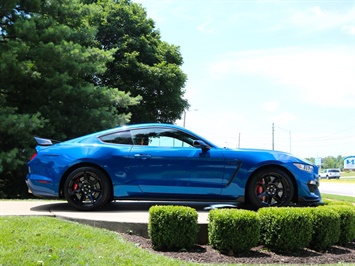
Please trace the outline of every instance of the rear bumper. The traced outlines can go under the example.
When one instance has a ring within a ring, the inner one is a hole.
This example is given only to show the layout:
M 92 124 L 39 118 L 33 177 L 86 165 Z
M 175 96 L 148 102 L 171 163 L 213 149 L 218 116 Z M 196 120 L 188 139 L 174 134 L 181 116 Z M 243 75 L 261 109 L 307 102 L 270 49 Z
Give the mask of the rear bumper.
M 34 195 L 39 197 L 43 197 L 58 198 L 59 196 L 53 189 L 53 185 L 49 182 L 46 179 L 44 182 L 43 178 L 35 178 L 35 176 L 28 174 L 25 181 L 28 188 L 28 192 L 33 194 Z

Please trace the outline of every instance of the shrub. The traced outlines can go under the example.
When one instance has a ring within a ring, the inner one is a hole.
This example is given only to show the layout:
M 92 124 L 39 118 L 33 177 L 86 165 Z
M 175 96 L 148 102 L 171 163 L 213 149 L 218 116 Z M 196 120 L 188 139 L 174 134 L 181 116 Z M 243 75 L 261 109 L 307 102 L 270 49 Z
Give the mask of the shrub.
M 178 206 L 152 206 L 149 210 L 149 216 L 148 231 L 154 248 L 161 250 L 175 250 L 188 249 L 192 248 L 196 240 L 198 229 L 198 225 L 197 221 L 198 217 L 196 210 L 190 207 Z
M 342 205 L 328 205 L 327 207 L 332 209 L 337 212 L 340 216 L 340 234 L 338 244 L 343 245 L 348 243 L 355 239 L 355 208 L 354 206 Z
M 312 235 L 312 222 L 309 213 L 303 208 L 280 207 L 278 208 L 264 208 L 257 210 L 260 217 L 261 229 L 261 243 L 268 247 L 268 248 L 280 251 L 293 251 L 305 248 L 309 245 Z
M 316 250 L 325 250 L 339 241 L 340 231 L 340 215 L 332 209 L 327 207 L 319 207 L 317 208 L 308 208 L 311 217 L 313 230 L 312 237 L 309 247 Z
M 228 255 L 232 255 L 233 252 L 240 253 L 244 252 L 257 245 L 260 238 L 260 221 L 258 215 L 254 212 L 246 210 L 220 209 L 210 211 L 209 215 L 208 234 L 209 242 L 212 247 L 223 252 L 228 252 Z

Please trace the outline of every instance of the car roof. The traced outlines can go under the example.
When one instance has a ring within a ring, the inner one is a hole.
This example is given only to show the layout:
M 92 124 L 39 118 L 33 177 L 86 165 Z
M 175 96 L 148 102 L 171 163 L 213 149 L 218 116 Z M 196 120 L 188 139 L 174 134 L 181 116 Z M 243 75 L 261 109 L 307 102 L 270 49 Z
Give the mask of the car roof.
M 183 127 L 178 126 L 176 125 L 164 123 L 143 123 L 141 124 L 132 124 L 128 125 L 118 126 L 117 127 L 97 132 L 83 136 L 73 139 L 66 141 L 67 143 L 80 142 L 84 142 L 89 139 L 113 133 L 120 131 L 139 129 L 148 128 L 159 128 L 163 127 L 168 128 L 180 130 L 197 137 L 201 140 L 205 141 L 208 144 L 213 147 L 217 147 L 219 146 L 215 145 L 206 139 L 191 131 Z

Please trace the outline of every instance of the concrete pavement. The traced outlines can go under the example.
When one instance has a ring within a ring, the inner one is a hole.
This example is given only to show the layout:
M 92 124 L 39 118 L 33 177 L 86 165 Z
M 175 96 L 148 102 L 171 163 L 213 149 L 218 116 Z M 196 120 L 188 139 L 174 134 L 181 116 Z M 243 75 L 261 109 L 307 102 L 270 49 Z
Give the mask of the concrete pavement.
M 86 212 L 78 211 L 73 208 L 65 201 L 39 200 L 0 200 L 0 216 L 10 216 L 17 215 L 24 216 L 28 215 L 37 216 L 47 216 L 60 218 L 77 222 L 122 233 L 129 232 L 136 235 L 140 235 L 144 237 L 148 237 L 149 208 L 154 205 L 164 205 L 167 203 L 161 202 L 124 201 L 119 201 L 113 202 L 98 211 Z M 199 243 L 204 244 L 208 242 L 207 235 L 208 214 L 210 209 L 221 207 L 237 207 L 231 204 L 195 203 L 188 203 L 177 202 L 173 205 L 186 205 L 195 208 L 198 213 L 198 222 L 200 229 L 197 239 Z M 169 204 L 172 205 L 171 201 Z
M 50 207 L 51 205 L 57 203 L 54 201 L 48 201 L 50 202 L 43 201 L 21 200 L 0 200 L 0 216 L 12 216 L 16 215 L 21 216 L 31 216 L 29 215 L 36 216 L 54 216 L 50 211 Z

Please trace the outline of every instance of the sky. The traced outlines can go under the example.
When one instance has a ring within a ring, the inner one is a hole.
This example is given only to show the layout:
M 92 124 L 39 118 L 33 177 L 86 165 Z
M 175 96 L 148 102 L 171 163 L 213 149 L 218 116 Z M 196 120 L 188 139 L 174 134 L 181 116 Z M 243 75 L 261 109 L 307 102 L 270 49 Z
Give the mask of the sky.
M 289 1 L 285 0 L 274 1 L 232 0 L 132 0 L 146 8 L 147 16 L 155 21 L 155 26 L 160 32 L 162 40 L 172 45 L 179 46 L 184 62 L 181 68 L 188 78 L 185 88 L 185 97 L 191 105 L 184 119 L 176 121 L 177 125 L 183 126 L 220 146 L 232 148 L 249 148 L 272 149 L 290 152 L 303 158 L 334 156 L 355 156 L 355 0 L 314 1 L 310 0 Z

